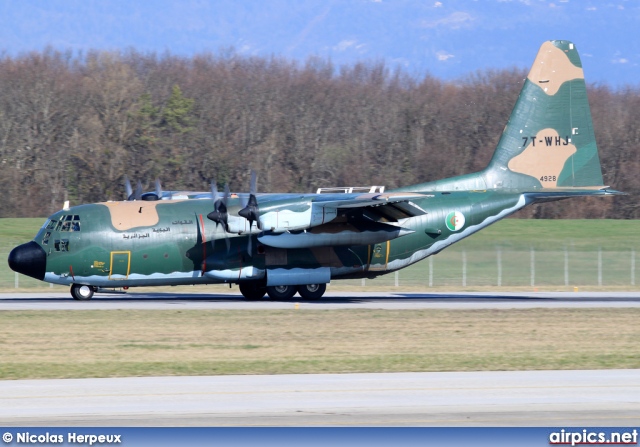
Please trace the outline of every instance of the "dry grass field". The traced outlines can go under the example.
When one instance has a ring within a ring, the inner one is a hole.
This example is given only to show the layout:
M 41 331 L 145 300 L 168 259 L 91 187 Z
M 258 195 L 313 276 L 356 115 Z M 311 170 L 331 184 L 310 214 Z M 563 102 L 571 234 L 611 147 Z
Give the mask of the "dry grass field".
M 429 310 L 292 310 L 272 311 L 202 311 L 124 310 L 100 311 L 0 311 L 0 379 L 188 375 L 437 371 L 640 368 L 640 309 Z

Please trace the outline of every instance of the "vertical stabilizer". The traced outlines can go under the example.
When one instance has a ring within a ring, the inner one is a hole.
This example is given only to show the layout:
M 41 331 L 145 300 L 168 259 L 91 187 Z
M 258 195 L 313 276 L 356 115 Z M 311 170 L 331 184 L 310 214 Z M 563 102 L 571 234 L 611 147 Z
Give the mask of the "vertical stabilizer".
M 482 174 L 488 189 L 500 188 L 534 190 L 550 188 L 594 187 L 603 185 L 602 175 L 581 62 L 575 45 L 567 40 L 546 41 L 541 47 L 527 78 L 489 166 Z

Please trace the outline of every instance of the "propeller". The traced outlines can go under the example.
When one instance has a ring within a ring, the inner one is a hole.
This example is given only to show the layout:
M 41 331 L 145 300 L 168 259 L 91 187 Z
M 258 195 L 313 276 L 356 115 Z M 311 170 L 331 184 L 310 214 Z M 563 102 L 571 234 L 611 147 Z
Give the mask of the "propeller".
M 125 189 L 127 197 L 127 201 L 139 200 L 150 201 L 163 200 L 163 192 L 160 180 L 156 177 L 155 184 L 155 188 L 154 192 L 143 193 L 142 189 L 142 185 L 139 180 L 135 191 L 132 189 L 130 179 L 125 175 L 124 179 Z
M 260 221 L 258 204 L 256 196 L 257 188 L 257 180 L 255 171 L 251 170 L 251 174 L 250 193 L 248 201 L 242 209 L 238 211 L 238 215 L 246 219 L 249 223 L 248 242 L 247 251 L 250 257 L 252 254 L 252 239 L 251 228 L 254 220 L 258 229 L 262 231 L 262 225 Z
M 213 180 L 211 183 L 212 198 L 214 206 L 214 211 L 210 212 L 207 216 L 208 219 L 216 223 L 216 230 L 218 225 L 222 225 L 225 237 L 225 241 L 227 246 L 227 251 L 230 251 L 230 241 L 228 237 L 230 230 L 228 224 L 228 213 L 226 203 L 230 194 L 228 185 L 225 184 L 225 189 L 224 196 L 220 199 L 216 184 Z
M 124 181 L 125 179 L 125 189 L 127 196 L 127 201 L 138 200 L 142 200 L 142 185 L 139 180 L 134 192 L 129 179 L 125 174 Z
M 262 230 L 262 226 L 259 217 L 259 209 L 257 201 L 255 194 L 257 189 L 256 182 L 256 173 L 252 169 L 251 176 L 250 193 L 248 202 L 245 207 L 241 209 L 237 214 L 243 217 L 249 221 L 249 230 L 251 230 L 252 223 L 255 221 L 258 229 Z

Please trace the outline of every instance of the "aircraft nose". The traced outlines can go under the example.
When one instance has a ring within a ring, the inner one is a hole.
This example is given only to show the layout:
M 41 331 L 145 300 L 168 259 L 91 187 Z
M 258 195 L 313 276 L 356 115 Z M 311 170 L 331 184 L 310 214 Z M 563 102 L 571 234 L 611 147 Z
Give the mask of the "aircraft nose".
M 46 265 L 46 253 L 36 242 L 32 241 L 16 247 L 10 252 L 8 262 L 11 269 L 17 272 L 40 280 L 44 280 Z

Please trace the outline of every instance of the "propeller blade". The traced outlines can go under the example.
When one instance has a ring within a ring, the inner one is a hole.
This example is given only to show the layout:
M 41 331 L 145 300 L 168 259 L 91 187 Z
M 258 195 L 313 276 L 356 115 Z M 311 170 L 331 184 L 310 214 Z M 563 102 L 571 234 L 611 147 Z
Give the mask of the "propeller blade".
M 212 180 L 211 185 L 212 198 L 214 205 L 214 210 L 216 207 L 216 203 L 219 199 L 219 194 L 217 188 L 216 182 Z
M 141 200 L 142 198 L 142 186 L 141 181 L 138 181 L 134 195 L 134 200 Z
M 162 200 L 163 194 L 161 184 L 159 179 L 157 178 L 156 177 L 155 184 L 155 193 L 158 198 L 158 200 Z
M 125 200 L 133 200 L 133 190 L 129 179 L 127 175 L 124 176 L 124 181 L 125 191 L 127 199 Z
M 230 195 L 230 191 L 228 183 L 225 183 L 224 194 L 223 201 L 225 206 Z
M 218 225 L 222 225 L 228 252 L 230 249 L 230 242 L 227 234 L 230 232 L 228 224 L 228 215 L 226 203 L 228 194 L 228 187 L 225 188 L 225 196 L 221 199 L 220 199 L 215 180 L 211 184 L 211 188 L 214 210 L 207 215 L 208 219 L 216 223 L 216 230 Z
M 231 242 L 229 236 L 228 238 L 228 234 L 225 230 L 225 240 L 227 253 L 231 252 L 230 251 L 230 246 Z

